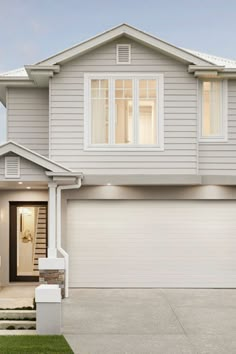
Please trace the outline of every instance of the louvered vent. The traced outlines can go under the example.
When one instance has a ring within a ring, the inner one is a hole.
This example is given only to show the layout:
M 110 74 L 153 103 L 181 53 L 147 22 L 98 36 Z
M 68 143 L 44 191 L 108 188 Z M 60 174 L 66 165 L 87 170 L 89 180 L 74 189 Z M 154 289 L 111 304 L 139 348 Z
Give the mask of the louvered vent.
M 131 60 L 131 46 L 128 44 L 118 44 L 117 47 L 117 64 L 130 64 Z
M 20 158 L 16 156 L 9 156 L 5 157 L 5 178 L 20 178 Z

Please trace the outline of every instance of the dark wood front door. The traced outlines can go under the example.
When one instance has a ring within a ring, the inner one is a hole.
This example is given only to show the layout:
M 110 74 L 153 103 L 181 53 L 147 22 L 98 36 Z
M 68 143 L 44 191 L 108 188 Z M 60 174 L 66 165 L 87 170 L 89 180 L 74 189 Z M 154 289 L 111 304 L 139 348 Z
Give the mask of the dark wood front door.
M 10 281 L 39 281 L 38 262 L 38 258 L 42 258 L 47 257 L 47 202 L 10 202 Z

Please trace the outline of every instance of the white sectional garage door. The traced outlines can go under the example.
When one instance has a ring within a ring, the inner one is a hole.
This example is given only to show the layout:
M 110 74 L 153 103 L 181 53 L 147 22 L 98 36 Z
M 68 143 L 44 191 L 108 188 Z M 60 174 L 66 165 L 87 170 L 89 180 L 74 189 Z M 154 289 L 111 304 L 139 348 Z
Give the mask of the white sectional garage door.
M 232 201 L 186 201 L 106 200 L 86 201 L 70 200 L 68 204 L 67 229 L 67 248 L 70 258 L 70 278 L 69 282 L 71 287 L 236 287 L 236 203 Z

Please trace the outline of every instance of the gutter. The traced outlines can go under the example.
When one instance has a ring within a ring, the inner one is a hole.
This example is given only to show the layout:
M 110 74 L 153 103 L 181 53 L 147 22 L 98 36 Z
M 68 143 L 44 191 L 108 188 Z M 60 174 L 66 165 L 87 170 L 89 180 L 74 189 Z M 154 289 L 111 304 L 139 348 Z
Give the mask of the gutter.
M 64 258 L 65 262 L 65 297 L 68 297 L 69 281 L 69 256 L 67 252 L 62 248 L 61 243 L 61 191 L 64 190 L 78 189 L 81 188 L 82 183 L 82 179 L 78 177 L 77 179 L 76 177 L 76 184 L 71 185 L 59 186 L 57 188 L 57 222 L 56 220 L 57 226 L 57 249 L 61 254 Z

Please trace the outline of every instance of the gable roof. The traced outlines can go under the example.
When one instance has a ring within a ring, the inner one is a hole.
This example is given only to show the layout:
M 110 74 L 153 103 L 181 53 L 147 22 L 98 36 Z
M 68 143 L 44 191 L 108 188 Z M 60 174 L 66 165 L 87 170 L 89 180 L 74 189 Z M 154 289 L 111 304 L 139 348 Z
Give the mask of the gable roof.
M 88 51 L 113 40 L 122 36 L 125 36 L 141 42 L 155 49 L 157 49 L 165 53 L 185 62 L 194 64 L 199 65 L 211 65 L 212 63 L 206 59 L 201 58 L 190 52 L 185 50 L 186 49 L 179 48 L 150 34 L 147 33 L 127 24 L 121 24 L 104 32 L 93 37 L 70 48 L 56 54 L 50 57 L 35 64 L 40 66 L 60 64 L 70 60 L 77 56 L 84 54 Z
M 10 153 L 14 153 L 46 169 L 51 171 L 52 172 L 71 172 L 70 170 L 55 162 L 27 148 L 12 141 L 8 141 L 8 142 L 1 145 L 0 146 L 0 157 L 6 154 Z
M 193 72 L 199 68 L 196 67 L 201 67 L 202 70 L 206 70 L 210 69 L 218 71 L 224 71 L 234 73 L 236 70 L 236 60 L 219 57 L 193 50 L 177 47 L 150 34 L 124 23 L 108 30 L 93 37 L 74 46 L 56 54 L 35 64 L 14 70 L 2 73 L 0 73 L 0 101 L 5 105 L 6 97 L 5 89 L 7 85 L 16 86 L 26 86 L 30 87 L 37 86 L 48 87 L 48 78 L 52 76 L 60 71 L 60 66 L 56 64 L 62 64 L 76 57 L 96 48 L 117 38 L 124 36 L 131 38 L 152 48 L 158 50 L 179 60 L 190 64 L 191 69 L 190 72 Z

